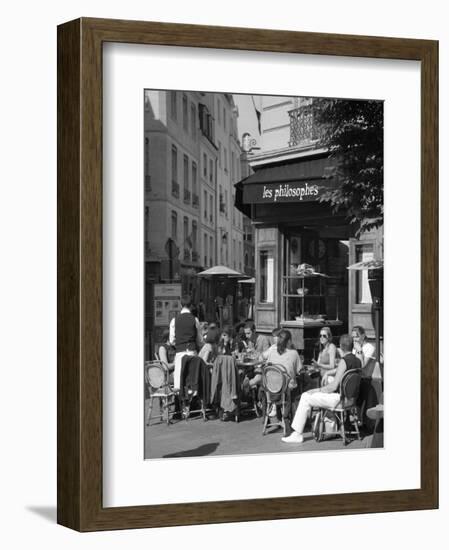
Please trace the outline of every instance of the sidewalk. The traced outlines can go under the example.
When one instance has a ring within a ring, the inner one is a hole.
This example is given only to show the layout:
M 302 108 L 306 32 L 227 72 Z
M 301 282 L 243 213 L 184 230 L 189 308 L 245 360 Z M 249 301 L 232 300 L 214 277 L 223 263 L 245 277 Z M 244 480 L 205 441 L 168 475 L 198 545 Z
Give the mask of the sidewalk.
M 263 420 L 249 412 L 242 416 L 239 423 L 233 421 L 223 422 L 217 419 L 212 419 L 206 422 L 199 416 L 194 416 L 186 420 L 173 420 L 173 424 L 169 425 L 160 422 L 157 416 L 153 418 L 149 427 L 145 426 L 145 458 L 168 458 L 202 456 L 274 453 L 330 450 L 344 450 L 365 448 L 370 445 L 371 437 L 366 437 L 359 441 L 354 441 L 344 447 L 341 438 L 337 437 L 321 442 L 316 442 L 311 433 L 305 433 L 305 441 L 301 444 L 288 444 L 281 441 L 284 432 L 280 427 L 267 431 L 266 436 L 262 436 Z M 157 407 L 156 402 L 153 415 L 157 415 Z

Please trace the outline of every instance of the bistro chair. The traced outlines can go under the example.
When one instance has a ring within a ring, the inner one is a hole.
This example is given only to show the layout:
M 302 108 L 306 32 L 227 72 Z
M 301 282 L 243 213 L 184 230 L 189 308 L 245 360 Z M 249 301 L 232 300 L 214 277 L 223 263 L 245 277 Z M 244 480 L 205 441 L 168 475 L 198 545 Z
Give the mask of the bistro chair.
M 313 430 L 316 441 L 321 441 L 325 439 L 327 435 L 325 431 L 325 422 L 326 414 L 330 412 L 334 415 L 337 422 L 338 431 L 331 435 L 341 435 L 344 446 L 349 442 L 350 437 L 355 435 L 358 440 L 360 439 L 358 412 L 357 401 L 359 394 L 361 378 L 361 373 L 360 369 L 352 369 L 344 373 L 340 385 L 340 399 L 338 403 L 334 408 L 322 407 L 318 409 L 314 423 Z M 349 429 L 345 428 L 349 424 Z
M 163 421 L 165 416 L 165 420 L 168 426 L 174 413 L 170 411 L 170 406 L 174 404 L 175 393 L 169 382 L 169 371 L 167 365 L 161 361 L 147 361 L 144 368 L 145 378 L 145 382 L 150 394 L 149 398 L 150 400 L 147 414 L 146 425 L 149 427 L 152 415 L 154 399 L 159 399 L 160 420 Z
M 265 435 L 267 429 L 273 427 L 278 426 L 283 428 L 284 436 L 286 435 L 286 424 L 285 420 L 286 402 L 286 395 L 288 386 L 289 378 L 285 370 L 281 365 L 269 365 L 264 368 L 262 376 L 262 385 L 266 398 L 266 407 L 264 413 L 263 431 L 261 435 Z M 272 405 L 280 406 L 281 418 L 273 417 L 269 416 Z

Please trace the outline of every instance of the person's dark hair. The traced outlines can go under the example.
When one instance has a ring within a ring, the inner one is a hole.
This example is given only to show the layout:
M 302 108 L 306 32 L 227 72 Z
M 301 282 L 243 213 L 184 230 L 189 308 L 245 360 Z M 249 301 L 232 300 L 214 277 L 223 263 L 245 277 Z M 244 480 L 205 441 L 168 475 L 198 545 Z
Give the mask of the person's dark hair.
M 348 334 L 343 334 L 342 336 L 341 334 L 339 341 L 339 345 L 342 351 L 347 352 L 348 352 L 352 351 L 353 347 L 353 341 L 352 337 Z
M 191 313 L 196 317 L 198 316 L 198 308 L 194 303 L 190 308 Z
M 278 337 L 280 332 L 281 332 L 281 329 L 279 328 L 274 328 L 272 331 L 272 336 L 274 337 Z
M 215 345 L 218 343 L 219 339 L 219 332 L 215 329 L 210 330 L 209 328 L 205 338 L 205 343 L 209 343 Z
M 223 334 L 227 334 L 230 338 L 233 338 L 234 334 L 234 332 L 231 326 L 227 325 L 225 327 L 224 325 L 222 332 L 221 331 L 221 336 L 223 336 Z
M 255 323 L 252 321 L 247 321 L 244 326 L 245 329 L 248 328 L 255 332 Z
M 282 355 L 288 347 L 292 339 L 292 336 L 290 331 L 283 329 L 279 331 L 278 337 L 277 350 L 280 355 Z
M 353 325 L 352 331 L 356 331 L 361 336 L 365 336 L 366 333 L 364 327 L 359 325 L 355 325 L 354 327 Z
M 188 294 L 184 294 L 181 298 L 181 306 L 183 307 L 190 308 L 192 303 L 192 300 L 190 295 Z

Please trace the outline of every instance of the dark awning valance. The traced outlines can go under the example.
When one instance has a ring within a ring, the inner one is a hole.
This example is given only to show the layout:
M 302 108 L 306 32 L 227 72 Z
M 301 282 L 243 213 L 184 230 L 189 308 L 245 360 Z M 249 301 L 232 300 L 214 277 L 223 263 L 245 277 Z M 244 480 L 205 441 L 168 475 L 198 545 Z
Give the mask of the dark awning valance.
M 236 184 L 236 206 L 248 216 L 250 204 L 269 204 L 303 202 L 318 202 L 323 193 L 336 188 L 338 184 L 331 160 L 327 157 L 306 160 L 300 159 L 294 162 L 261 167 L 253 174 Z

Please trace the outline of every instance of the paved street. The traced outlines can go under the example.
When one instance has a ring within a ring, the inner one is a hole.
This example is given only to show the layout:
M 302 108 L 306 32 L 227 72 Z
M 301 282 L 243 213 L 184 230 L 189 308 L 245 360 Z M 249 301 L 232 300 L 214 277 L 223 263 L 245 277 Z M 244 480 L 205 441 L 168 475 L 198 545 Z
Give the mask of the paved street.
M 309 432 L 305 434 L 307 440 L 302 444 L 287 444 L 282 442 L 281 438 L 283 434 L 280 428 L 270 430 L 264 437 L 262 433 L 262 418 L 256 418 L 254 414 L 248 413 L 242 416 L 239 424 L 233 421 L 223 422 L 215 418 L 205 422 L 197 415 L 186 420 L 174 420 L 170 426 L 160 422 L 158 417 L 153 418 L 149 427 L 145 427 L 145 458 L 170 458 L 194 456 L 228 455 L 309 451 L 343 449 L 343 444 L 340 437 L 317 443 Z M 371 437 L 369 436 L 359 441 L 354 441 L 347 445 L 346 449 L 364 448 L 370 445 Z M 155 403 L 153 414 L 157 415 L 157 404 Z

